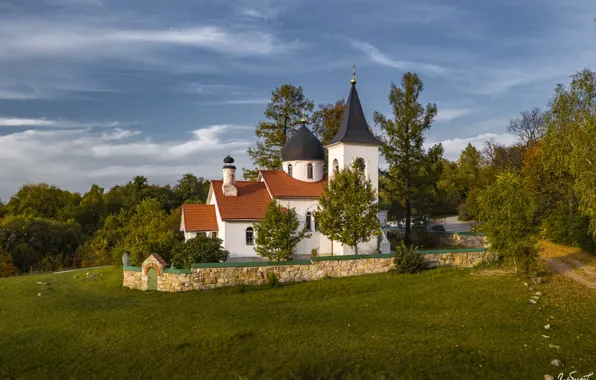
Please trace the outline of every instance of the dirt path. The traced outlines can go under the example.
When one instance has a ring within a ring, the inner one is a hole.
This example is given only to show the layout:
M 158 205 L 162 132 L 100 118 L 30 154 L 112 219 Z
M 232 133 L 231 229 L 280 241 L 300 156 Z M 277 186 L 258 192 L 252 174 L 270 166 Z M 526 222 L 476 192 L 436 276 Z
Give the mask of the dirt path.
M 553 272 L 562 274 L 592 289 L 596 289 L 596 256 L 587 253 L 578 248 L 568 247 L 544 241 L 540 243 L 541 249 L 540 255 L 549 265 Z

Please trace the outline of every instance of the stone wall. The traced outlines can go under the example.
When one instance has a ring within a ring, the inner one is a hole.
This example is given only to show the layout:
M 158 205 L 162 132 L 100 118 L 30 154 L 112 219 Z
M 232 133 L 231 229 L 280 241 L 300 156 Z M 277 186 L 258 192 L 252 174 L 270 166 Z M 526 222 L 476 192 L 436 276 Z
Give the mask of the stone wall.
M 439 244 L 443 246 L 458 246 L 472 248 L 486 248 L 488 245 L 487 240 L 485 235 L 477 234 L 458 233 L 438 232 L 439 236 Z
M 158 277 L 157 290 L 171 292 L 209 289 L 240 285 L 260 285 L 268 283 L 268 274 L 274 273 L 281 283 L 288 283 L 318 280 L 327 277 L 344 277 L 387 272 L 393 267 L 393 255 L 363 255 L 355 256 L 316 257 L 307 260 L 279 263 L 229 263 L 195 264 L 192 269 L 164 269 Z M 470 249 L 462 252 L 429 251 L 421 253 L 427 262 L 428 267 L 448 266 L 467 267 L 473 266 L 490 259 L 491 254 L 485 249 Z M 151 261 L 146 261 L 141 268 L 124 267 L 124 287 L 143 290 L 147 289 L 146 265 L 151 265 Z

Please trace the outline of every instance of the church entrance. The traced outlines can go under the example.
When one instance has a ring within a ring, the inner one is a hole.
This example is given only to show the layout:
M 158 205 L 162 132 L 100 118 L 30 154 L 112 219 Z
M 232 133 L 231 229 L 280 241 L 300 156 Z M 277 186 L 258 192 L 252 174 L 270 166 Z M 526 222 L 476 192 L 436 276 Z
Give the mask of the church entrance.
M 148 290 L 157 290 L 157 271 L 152 267 L 147 270 L 148 282 Z

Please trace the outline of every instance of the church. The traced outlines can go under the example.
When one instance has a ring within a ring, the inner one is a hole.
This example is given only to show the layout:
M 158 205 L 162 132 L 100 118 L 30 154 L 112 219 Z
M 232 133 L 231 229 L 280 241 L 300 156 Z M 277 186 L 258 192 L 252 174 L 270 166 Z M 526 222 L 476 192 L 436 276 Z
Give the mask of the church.
M 223 240 L 223 247 L 230 252 L 230 261 L 261 259 L 255 251 L 255 232 L 253 223 L 263 218 L 268 203 L 273 198 L 286 208 L 295 208 L 300 222 L 299 228 L 305 228 L 311 231 L 311 238 L 305 238 L 297 245 L 294 256 L 299 257 L 309 256 L 314 248 L 320 255 L 354 255 L 352 248 L 330 240 L 317 230 L 317 224 L 313 212 L 317 210 L 318 202 L 334 172 L 348 166 L 355 160 L 359 160 L 360 166 L 378 194 L 379 142 L 368 127 L 356 89 L 356 81 L 354 76 L 351 81 L 351 89 L 339 129 L 333 139 L 324 147 L 318 138 L 307 128 L 304 119 L 302 125 L 287 141 L 281 152 L 284 170 L 260 170 L 257 181 L 237 181 L 233 157 L 227 156 L 223 161 L 223 179 L 211 181 L 209 193 L 205 204 L 185 204 L 182 209 L 181 228 L 186 240 L 201 232 Z M 358 245 L 358 254 L 389 253 L 390 247 L 384 231 L 381 238 L 373 237 L 368 241 Z M 379 211 L 380 225 L 386 225 L 386 211 Z M 327 149 L 329 177 L 324 173 L 325 149 Z

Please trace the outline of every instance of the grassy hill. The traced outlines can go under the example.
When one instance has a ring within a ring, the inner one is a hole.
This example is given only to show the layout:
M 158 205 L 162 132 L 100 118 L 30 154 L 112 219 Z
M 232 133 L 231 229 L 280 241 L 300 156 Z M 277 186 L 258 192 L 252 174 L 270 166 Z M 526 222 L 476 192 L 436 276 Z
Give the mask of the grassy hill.
M 415 275 L 396 275 L 388 274 L 326 280 L 271 289 L 264 287 L 234 288 L 211 291 L 170 294 L 121 289 L 121 272 L 114 267 L 90 272 L 40 275 L 0 279 L 0 378 L 187 378 L 210 379 L 398 378 L 542 379 L 544 375 L 579 370 L 578 375 L 596 370 L 596 324 L 594 318 L 596 292 L 586 289 L 562 276 L 551 276 L 548 284 L 536 285 L 532 292 L 516 277 L 500 273 L 452 269 L 438 269 Z M 527 302 L 536 291 L 544 293 L 536 305 Z M 561 359 L 566 366 L 560 370 L 549 363 L 554 359 Z M 548 322 L 553 326 L 549 331 L 543 328 Z

